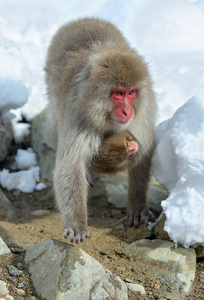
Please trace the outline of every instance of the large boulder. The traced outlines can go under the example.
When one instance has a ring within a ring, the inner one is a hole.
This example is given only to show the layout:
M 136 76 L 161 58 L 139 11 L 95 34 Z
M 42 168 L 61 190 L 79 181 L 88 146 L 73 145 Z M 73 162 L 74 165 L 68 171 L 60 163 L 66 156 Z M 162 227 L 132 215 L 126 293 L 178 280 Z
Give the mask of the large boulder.
M 48 109 L 45 109 L 38 115 L 32 120 L 31 127 L 31 139 L 32 147 L 35 152 L 37 155 L 38 163 L 40 167 L 40 173 L 41 179 L 44 179 L 48 181 L 52 182 L 55 157 L 55 143 L 54 136 L 52 132 L 52 122 L 50 114 Z
M 32 281 L 38 297 L 49 300 L 74 299 L 86 300 L 93 299 L 107 299 L 124 300 L 128 299 L 127 288 L 124 282 L 117 276 L 113 274 L 85 252 L 78 248 L 69 244 L 55 240 L 48 240 L 34 245 L 30 247 L 26 254 L 25 260 L 28 266 Z
M 126 256 L 130 258 L 133 262 L 133 267 L 136 271 L 137 267 L 141 270 L 156 283 L 154 293 L 157 298 L 159 298 L 163 295 L 168 299 L 177 300 L 184 299 L 191 291 L 191 290 L 195 276 L 196 266 L 196 254 L 193 248 L 186 249 L 182 247 L 176 248 L 174 243 L 172 242 L 160 240 L 146 240 L 144 239 L 133 243 L 122 249 Z

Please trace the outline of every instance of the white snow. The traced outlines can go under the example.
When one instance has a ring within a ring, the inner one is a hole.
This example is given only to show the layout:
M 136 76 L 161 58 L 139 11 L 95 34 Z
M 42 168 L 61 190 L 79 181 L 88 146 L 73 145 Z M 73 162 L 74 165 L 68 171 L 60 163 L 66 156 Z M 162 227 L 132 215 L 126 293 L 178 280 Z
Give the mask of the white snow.
M 25 193 L 29 193 L 34 191 L 35 189 L 37 190 L 41 190 L 47 187 L 44 183 L 37 183 L 40 179 L 40 169 L 38 165 L 37 167 L 37 162 L 35 153 L 33 152 L 32 148 L 28 148 L 27 150 L 19 149 L 18 148 L 17 153 L 15 157 L 15 161 L 11 168 L 14 170 L 22 170 L 20 171 L 10 173 L 9 170 L 3 169 L 0 173 L 0 182 L 1 186 L 9 190 L 16 189 L 18 189 Z
M 17 154 L 15 158 L 14 168 L 20 170 L 24 170 L 29 168 L 33 166 L 36 166 L 37 164 L 36 156 L 31 147 L 26 150 L 20 149 L 17 150 Z
M 41 182 L 37 184 L 35 188 L 37 190 L 41 190 L 46 188 L 47 186 L 43 183 Z
M 180 108 L 176 112 L 171 119 L 165 121 L 158 126 L 156 138 L 157 146 L 156 152 L 153 158 L 152 167 L 154 174 L 161 184 L 162 184 L 169 190 L 169 197 L 161 203 L 167 218 L 164 229 L 167 231 L 171 239 L 182 244 L 187 247 L 191 245 L 195 245 L 204 242 L 204 224 L 203 220 L 204 212 L 204 126 L 204 96 L 197 96 L 189 100 Z
M 29 123 L 17 122 L 16 119 L 11 120 L 12 123 L 14 139 L 15 143 L 21 143 L 24 139 L 24 137 L 28 136 L 30 132 L 30 125 Z
M 32 167 L 28 170 L 24 171 L 20 171 L 12 173 L 9 173 L 9 170 L 7 170 L 3 169 L 0 173 L 0 180 L 1 186 L 9 190 L 16 189 L 18 189 L 25 193 L 28 193 L 33 192 L 36 187 L 36 182 L 39 181 L 39 175 L 40 169 L 39 171 L 39 166 L 35 166 L 37 167 Z
M 28 91 L 25 86 L 23 82 L 20 80 L 13 79 L 8 77 L 2 77 L 4 78 L 0 78 L 0 106 L 1 116 L 3 123 L 7 123 L 9 121 L 11 113 L 10 112 L 11 109 L 15 109 L 22 106 L 27 102 L 28 98 Z
M 53 35 L 60 25 L 71 20 L 86 16 L 103 18 L 114 23 L 123 33 L 131 44 L 142 54 L 149 65 L 155 84 L 160 113 L 158 119 L 158 123 L 168 120 L 160 124 L 157 130 L 157 135 L 158 146 L 153 165 L 153 169 L 158 179 L 166 186 L 170 193 L 169 198 L 162 204 L 167 218 L 165 228 L 175 242 L 180 242 L 187 246 L 196 243 L 204 243 L 203 228 L 200 216 L 204 215 L 203 184 L 202 180 L 203 174 L 202 142 L 203 138 L 203 120 L 201 112 L 203 113 L 202 99 L 196 95 L 204 92 L 204 0 L 157 0 L 153 1 L 141 0 L 136 1 L 110 0 L 93 1 L 89 0 L 52 0 L 48 1 L 32 0 L 1 0 L 0 13 L 0 115 L 4 122 L 11 118 L 11 113 L 16 115 L 12 122 L 14 129 L 16 142 L 20 142 L 29 132 L 29 124 L 22 122 L 23 117 L 29 121 L 47 105 L 46 92 L 44 81 L 44 66 L 47 48 Z M 0 176 L 3 181 L 8 171 L 2 171 Z M 9 188 L 13 185 L 11 180 Z

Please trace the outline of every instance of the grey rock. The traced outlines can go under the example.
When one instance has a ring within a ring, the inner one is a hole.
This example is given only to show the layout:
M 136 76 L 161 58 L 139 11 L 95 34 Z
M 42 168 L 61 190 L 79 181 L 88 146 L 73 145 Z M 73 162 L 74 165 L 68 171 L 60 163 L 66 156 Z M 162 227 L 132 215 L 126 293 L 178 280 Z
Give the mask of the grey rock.
M 14 247 L 16 248 L 13 247 L 9 248 L 11 249 L 12 253 L 17 253 L 18 254 L 26 252 L 26 250 L 25 249 Z
M 10 131 L 9 125 L 2 125 L 0 120 L 0 123 L 0 155 L 0 161 L 1 161 L 7 156 L 8 152 L 8 150 L 11 144 L 12 138 L 11 129 Z
M 16 218 L 17 214 L 16 209 L 14 207 L 5 195 L 1 189 L 0 190 L 0 218 L 3 219 L 7 219 L 12 221 Z
M 0 280 L 0 298 L 1 296 L 1 294 L 3 298 L 1 298 L 0 299 L 13 300 L 15 299 L 13 297 L 9 295 L 9 291 L 7 287 L 7 283 L 2 280 Z
M 108 174 L 105 178 L 105 185 L 106 183 L 105 190 L 108 198 L 108 202 L 112 204 L 117 208 L 121 209 L 126 208 L 127 202 L 127 196 L 128 178 L 126 174 L 124 173 L 119 173 L 113 176 L 108 176 Z M 151 210 L 152 209 L 159 214 L 161 213 L 162 209 L 161 205 L 161 201 L 165 200 L 168 196 L 168 194 L 164 187 L 154 180 L 152 175 L 151 179 L 151 183 L 149 184 L 147 196 L 148 206 Z
M 13 276 L 18 276 L 22 274 L 24 272 L 22 271 L 17 269 L 15 266 L 11 265 L 9 268 L 9 274 Z
M 170 240 L 170 238 L 168 234 L 164 229 L 164 227 L 166 219 L 166 215 L 163 213 L 158 219 L 155 226 L 153 228 L 153 233 L 157 239 L 166 240 Z
M 108 195 L 108 202 L 112 204 L 117 208 L 124 208 L 126 207 L 127 199 L 127 189 L 121 184 L 119 183 L 114 185 L 112 184 L 107 184 L 106 187 L 106 192 Z
M 164 188 L 162 185 L 157 185 L 159 184 L 154 185 L 150 184 L 148 188 L 147 198 L 148 200 L 148 207 L 152 209 L 158 213 L 159 214 L 160 214 L 162 210 L 161 203 L 164 200 L 168 197 L 168 193 Z
M 112 208 L 111 213 L 112 218 L 116 219 L 120 219 L 122 214 L 121 210 L 117 209 L 113 209 Z
M 135 293 L 142 294 L 140 295 L 144 295 L 146 294 L 145 290 L 143 286 L 139 284 L 129 283 L 125 284 L 127 285 L 128 289 L 129 290 Z
M 25 287 L 25 284 L 23 283 L 19 283 L 17 286 L 18 289 L 21 289 Z
M 52 131 L 51 117 L 48 109 L 45 109 L 38 115 L 34 118 L 33 119 L 31 125 L 31 139 L 32 147 L 34 151 L 37 155 L 37 157 L 41 172 L 41 179 L 44 179 L 51 182 L 53 178 L 53 173 L 55 157 L 55 144 L 54 137 Z
M 126 230 L 126 237 L 127 243 L 131 243 L 137 240 L 146 239 L 144 238 L 149 238 L 151 236 L 151 232 L 148 228 L 147 224 L 141 224 L 138 228 L 132 227 L 128 227 Z
M 4 242 L 0 236 L 0 255 L 2 255 L 7 254 L 12 252 L 10 250 Z
M 127 283 L 133 283 L 129 278 L 125 278 L 124 281 Z
M 127 175 L 122 173 L 118 173 L 113 176 L 111 175 L 105 175 L 104 178 L 105 193 L 107 197 L 108 202 L 112 204 L 115 208 L 120 209 L 126 208 L 127 200 L 127 194 L 128 180 Z
M 65 299 L 78 299 L 83 300 L 94 299 L 115 299 L 122 300 L 128 299 L 127 288 L 125 284 L 118 276 L 114 275 L 93 258 L 80 249 L 74 246 L 55 240 L 50 240 L 31 246 L 28 250 L 25 257 L 26 264 L 28 265 L 31 278 L 37 294 L 40 298 L 52 300 Z
M 204 246 L 199 245 L 199 247 L 198 245 L 195 249 L 197 257 L 201 258 L 204 257 Z
M 144 270 L 148 277 L 152 278 L 156 278 L 167 283 L 168 289 L 172 292 L 166 291 L 162 291 L 163 295 L 166 293 L 167 298 L 171 296 L 170 299 L 179 300 L 183 297 L 189 294 L 191 290 L 193 281 L 195 277 L 196 263 L 196 257 L 195 250 L 191 248 L 187 249 L 180 247 L 175 249 L 175 244 L 172 242 L 160 240 L 141 240 L 133 243 L 122 249 L 125 253 L 133 259 L 133 267 L 139 267 Z M 153 291 L 159 298 L 160 294 L 160 289 Z
M 38 210 L 32 211 L 31 214 L 32 216 L 37 217 L 42 217 L 50 214 L 50 210 L 40 209 Z

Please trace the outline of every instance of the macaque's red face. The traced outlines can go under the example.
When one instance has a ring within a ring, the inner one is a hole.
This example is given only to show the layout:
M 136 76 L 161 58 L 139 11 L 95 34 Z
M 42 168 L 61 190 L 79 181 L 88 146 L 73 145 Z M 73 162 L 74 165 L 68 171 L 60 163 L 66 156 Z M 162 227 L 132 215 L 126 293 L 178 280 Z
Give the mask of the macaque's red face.
M 115 111 L 115 118 L 117 122 L 121 124 L 125 124 L 132 118 L 133 114 L 133 101 L 134 101 L 136 97 L 137 89 L 136 87 L 132 87 L 129 89 L 127 89 L 120 87 L 113 89 L 110 94 L 111 101 L 114 103 Z

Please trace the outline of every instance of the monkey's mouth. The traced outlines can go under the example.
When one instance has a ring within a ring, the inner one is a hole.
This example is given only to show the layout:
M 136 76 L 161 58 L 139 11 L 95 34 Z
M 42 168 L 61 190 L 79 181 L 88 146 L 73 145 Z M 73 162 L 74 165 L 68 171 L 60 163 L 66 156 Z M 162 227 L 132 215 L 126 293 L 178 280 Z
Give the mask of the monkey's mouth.
M 128 119 L 124 120 L 125 119 L 121 119 L 117 117 L 116 120 L 118 123 L 124 125 L 128 123 L 131 119 L 132 118 Z

